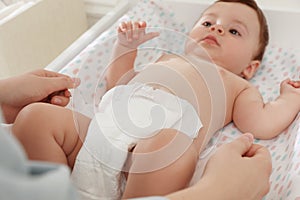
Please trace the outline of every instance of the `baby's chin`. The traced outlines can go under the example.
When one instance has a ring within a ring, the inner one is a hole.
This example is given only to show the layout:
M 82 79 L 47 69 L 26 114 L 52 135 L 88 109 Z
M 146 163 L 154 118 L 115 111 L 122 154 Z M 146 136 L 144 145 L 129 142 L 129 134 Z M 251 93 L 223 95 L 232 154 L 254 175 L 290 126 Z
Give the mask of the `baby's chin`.
M 209 62 L 213 62 L 211 58 L 208 54 L 205 48 L 202 47 L 198 45 L 196 46 L 190 46 L 186 48 L 185 49 L 185 55 L 190 56 L 196 57 L 200 59 L 205 60 Z

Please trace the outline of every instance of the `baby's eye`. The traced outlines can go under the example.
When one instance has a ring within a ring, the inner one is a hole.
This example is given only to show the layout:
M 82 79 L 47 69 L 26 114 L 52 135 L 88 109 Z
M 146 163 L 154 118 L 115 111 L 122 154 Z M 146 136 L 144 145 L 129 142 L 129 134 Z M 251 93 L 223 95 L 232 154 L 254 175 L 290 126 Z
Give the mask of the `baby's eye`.
M 210 22 L 206 21 L 201 24 L 206 27 L 210 27 L 212 24 Z
M 230 29 L 229 32 L 234 35 L 241 36 L 241 34 L 235 29 Z

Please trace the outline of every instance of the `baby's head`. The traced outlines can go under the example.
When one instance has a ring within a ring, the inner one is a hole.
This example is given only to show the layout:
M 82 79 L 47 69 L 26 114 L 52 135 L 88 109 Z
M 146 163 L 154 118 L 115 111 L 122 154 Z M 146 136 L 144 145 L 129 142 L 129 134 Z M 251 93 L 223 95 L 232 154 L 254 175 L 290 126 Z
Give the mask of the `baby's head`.
M 259 66 L 269 39 L 268 26 L 264 15 L 261 9 L 259 8 L 254 0 L 218 0 L 204 11 L 202 15 L 191 31 L 189 36 L 205 49 L 212 60 L 218 65 L 246 79 L 252 78 Z

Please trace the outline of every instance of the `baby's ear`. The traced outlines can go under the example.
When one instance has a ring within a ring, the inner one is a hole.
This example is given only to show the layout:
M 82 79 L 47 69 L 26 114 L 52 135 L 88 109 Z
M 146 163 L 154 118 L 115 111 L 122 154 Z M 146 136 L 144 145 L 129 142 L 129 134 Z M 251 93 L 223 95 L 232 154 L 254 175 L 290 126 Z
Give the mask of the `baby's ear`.
M 243 70 L 241 74 L 243 78 L 244 77 L 247 80 L 251 79 L 255 74 L 260 65 L 260 61 L 258 60 L 254 60 L 250 62 L 249 66 L 248 66 Z

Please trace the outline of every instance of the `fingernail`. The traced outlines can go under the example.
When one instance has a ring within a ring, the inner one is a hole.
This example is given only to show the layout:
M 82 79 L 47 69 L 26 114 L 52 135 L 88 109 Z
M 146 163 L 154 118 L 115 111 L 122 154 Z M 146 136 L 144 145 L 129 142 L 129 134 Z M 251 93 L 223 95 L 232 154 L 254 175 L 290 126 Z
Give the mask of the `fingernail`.
M 72 96 L 70 92 L 71 91 L 66 90 L 65 91 L 64 95 L 67 97 L 71 97 Z
M 72 81 L 76 87 L 77 86 L 79 85 L 81 81 L 80 78 L 72 78 Z
M 54 104 L 61 104 L 62 102 L 62 100 L 58 98 L 54 98 L 56 99 L 53 99 Z
M 254 136 L 250 133 L 245 133 L 244 136 L 246 136 L 248 140 L 252 143 L 254 139 Z

